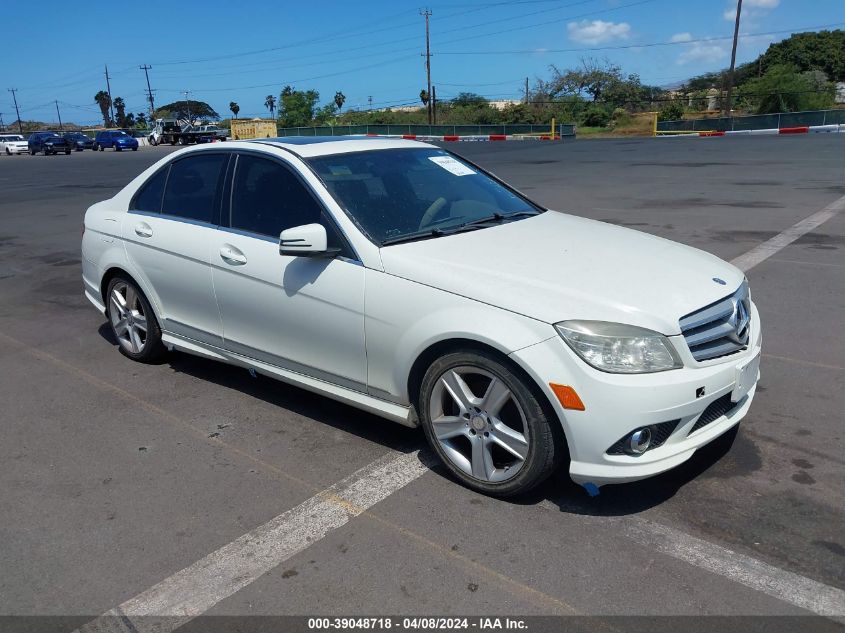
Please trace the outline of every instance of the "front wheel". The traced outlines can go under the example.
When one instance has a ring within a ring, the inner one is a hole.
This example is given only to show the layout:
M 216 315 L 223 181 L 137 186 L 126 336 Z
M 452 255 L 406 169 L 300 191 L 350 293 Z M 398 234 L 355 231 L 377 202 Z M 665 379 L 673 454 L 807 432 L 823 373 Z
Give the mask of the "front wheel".
M 149 302 L 133 280 L 127 277 L 117 276 L 109 284 L 107 292 L 107 314 L 113 335 L 118 342 L 120 352 L 129 358 L 138 362 L 151 363 L 160 359 L 166 353 L 161 338 L 161 331 Z
M 132 151 L 137 151 L 138 149 L 138 147 L 134 147 L 133 146 Z
M 420 417 L 428 442 L 454 476 L 467 486 L 486 494 L 504 497 L 528 491 L 549 476 L 566 451 L 558 421 L 549 417 L 540 401 L 542 397 L 520 371 L 493 353 L 480 350 L 462 350 L 445 355 L 432 364 L 423 378 L 418 401 Z
M 65 150 L 65 155 L 70 155 L 71 151 L 69 150 Z

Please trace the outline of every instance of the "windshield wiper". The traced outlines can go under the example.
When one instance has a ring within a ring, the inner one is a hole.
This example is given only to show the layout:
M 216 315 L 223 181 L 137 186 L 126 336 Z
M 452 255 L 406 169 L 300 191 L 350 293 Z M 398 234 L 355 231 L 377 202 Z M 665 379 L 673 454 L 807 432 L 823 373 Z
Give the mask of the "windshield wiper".
M 441 229 L 433 229 L 431 230 L 421 231 L 386 239 L 381 242 L 382 246 L 434 238 L 449 234 Z
M 434 238 L 464 232 L 480 229 L 493 224 L 501 224 L 510 219 L 523 216 L 528 216 L 539 215 L 539 212 L 531 210 L 526 210 L 504 214 L 497 212 L 489 216 L 462 223 L 456 226 L 445 229 L 438 228 L 416 232 L 383 240 L 381 244 L 383 246 Z
M 523 216 L 530 216 L 537 215 L 540 213 L 532 210 L 527 210 L 523 211 L 518 211 L 505 214 L 497 212 L 489 216 L 463 223 L 450 229 L 448 233 L 457 233 L 486 227 L 495 224 L 501 224 L 508 220 Z

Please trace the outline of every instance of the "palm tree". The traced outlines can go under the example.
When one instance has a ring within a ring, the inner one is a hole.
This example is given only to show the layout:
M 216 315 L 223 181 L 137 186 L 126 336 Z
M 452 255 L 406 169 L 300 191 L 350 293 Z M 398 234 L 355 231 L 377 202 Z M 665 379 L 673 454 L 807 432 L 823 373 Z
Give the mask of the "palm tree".
M 236 102 L 232 101 L 234 102 L 230 102 L 229 107 L 233 114 L 234 118 L 237 118 L 237 116 L 239 112 L 239 106 Z
M 116 118 L 118 127 L 129 127 L 126 121 L 125 108 L 125 103 L 122 97 L 118 97 L 113 100 L 113 105 L 115 109 L 116 113 L 115 118 Z
M 338 111 L 340 111 L 346 99 L 345 95 L 341 91 L 337 91 L 334 97 L 334 102 L 337 107 Z
M 100 90 L 95 96 L 94 99 L 97 104 L 100 108 L 102 114 L 105 127 L 111 127 L 111 121 L 109 115 L 109 111 L 112 104 L 111 98 L 107 91 Z
M 271 118 L 273 118 L 276 105 L 276 97 L 273 95 L 268 95 L 265 99 L 264 105 L 270 112 Z

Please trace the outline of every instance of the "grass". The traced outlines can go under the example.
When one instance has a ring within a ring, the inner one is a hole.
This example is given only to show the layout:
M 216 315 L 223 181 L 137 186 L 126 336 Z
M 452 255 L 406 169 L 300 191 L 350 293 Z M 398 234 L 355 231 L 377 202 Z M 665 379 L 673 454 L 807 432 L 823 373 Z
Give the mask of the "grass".
M 577 136 L 580 138 L 607 138 L 630 137 L 644 137 L 653 135 L 653 126 L 654 114 L 646 112 L 620 116 L 608 127 L 577 126 Z

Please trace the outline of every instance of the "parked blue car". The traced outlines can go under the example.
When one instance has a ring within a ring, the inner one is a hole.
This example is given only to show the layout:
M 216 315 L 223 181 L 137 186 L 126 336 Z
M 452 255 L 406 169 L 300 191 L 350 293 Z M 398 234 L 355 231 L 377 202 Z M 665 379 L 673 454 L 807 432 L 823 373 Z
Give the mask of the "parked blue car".
M 105 130 L 97 133 L 94 142 L 93 149 L 103 151 L 107 148 L 112 148 L 116 151 L 121 151 L 125 149 L 130 149 L 136 152 L 139 146 L 138 140 L 121 130 Z

